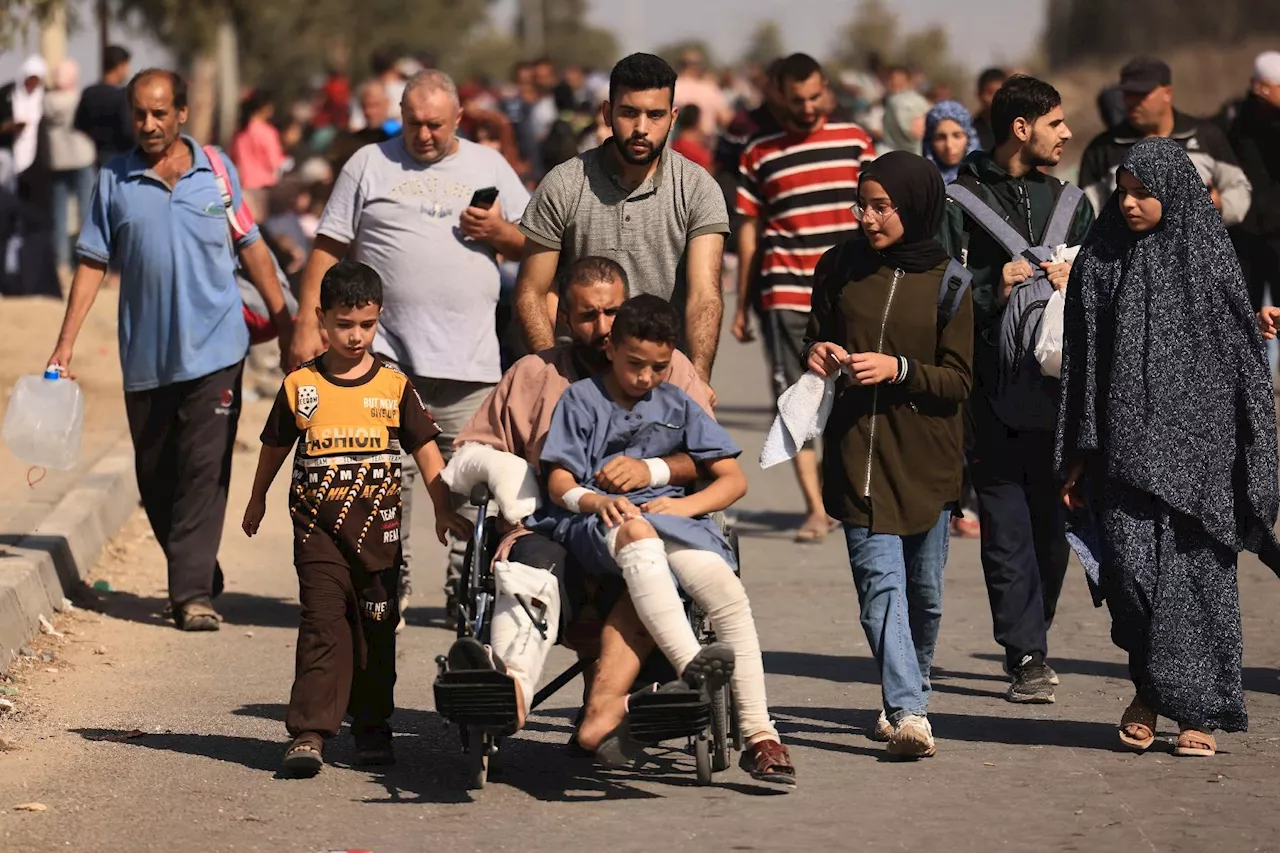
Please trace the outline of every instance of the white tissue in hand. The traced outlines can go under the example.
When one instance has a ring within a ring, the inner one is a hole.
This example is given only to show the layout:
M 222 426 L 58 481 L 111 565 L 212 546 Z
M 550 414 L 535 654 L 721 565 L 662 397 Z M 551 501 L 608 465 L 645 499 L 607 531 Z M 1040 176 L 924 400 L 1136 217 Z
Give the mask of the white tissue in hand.
M 524 458 L 478 443 L 467 443 L 457 447 L 451 460 L 441 476 L 454 494 L 469 496 L 472 488 L 481 483 L 487 484 L 503 518 L 512 525 L 518 523 L 539 508 L 540 491 L 534 470 Z

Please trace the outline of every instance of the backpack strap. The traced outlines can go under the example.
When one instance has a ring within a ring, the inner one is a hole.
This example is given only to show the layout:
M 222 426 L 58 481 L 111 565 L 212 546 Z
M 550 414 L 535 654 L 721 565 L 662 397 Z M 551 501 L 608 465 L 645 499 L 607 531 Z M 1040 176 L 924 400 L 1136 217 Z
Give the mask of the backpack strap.
M 960 206 L 971 219 L 980 226 L 1013 258 L 1022 257 L 1031 247 L 1027 240 L 1005 221 L 999 213 L 976 194 L 958 182 L 950 184 L 947 188 L 947 196 Z
M 238 212 L 235 208 L 230 176 L 222 157 L 222 152 L 217 146 L 205 145 L 203 149 L 210 162 L 216 184 L 220 193 L 229 225 L 233 238 L 233 242 L 246 236 L 255 224 L 252 214 L 246 205 L 242 205 Z
M 1075 217 L 1075 213 L 1080 201 L 1084 196 L 1083 191 L 1071 184 L 1065 184 L 1055 204 L 1052 214 L 1040 244 L 1051 249 L 1068 242 L 1070 229 Z
M 944 273 L 940 286 L 937 305 L 939 334 L 949 324 L 956 314 L 960 304 L 971 283 L 972 273 L 959 262 L 953 259 L 949 263 Z

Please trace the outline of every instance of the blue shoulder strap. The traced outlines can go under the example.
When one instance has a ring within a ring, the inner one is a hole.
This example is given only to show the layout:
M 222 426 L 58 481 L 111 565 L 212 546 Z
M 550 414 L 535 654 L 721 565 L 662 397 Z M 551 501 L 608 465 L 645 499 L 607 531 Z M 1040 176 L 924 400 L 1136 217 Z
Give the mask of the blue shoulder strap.
M 1051 249 L 1068 243 L 1070 228 L 1074 220 L 1076 210 L 1083 195 L 1083 191 L 1071 184 L 1065 184 L 1059 196 L 1041 241 L 1042 245 Z
M 944 272 L 940 287 L 937 306 L 939 334 L 947 326 L 954 317 L 965 294 L 971 283 L 972 273 L 958 261 L 952 259 Z

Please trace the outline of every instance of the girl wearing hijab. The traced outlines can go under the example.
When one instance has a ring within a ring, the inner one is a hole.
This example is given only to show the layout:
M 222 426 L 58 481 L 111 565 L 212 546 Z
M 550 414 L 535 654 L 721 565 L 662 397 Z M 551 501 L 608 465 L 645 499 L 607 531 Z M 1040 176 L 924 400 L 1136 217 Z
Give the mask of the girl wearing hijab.
M 960 164 L 967 155 L 978 149 L 979 141 L 971 114 L 962 104 L 953 100 L 945 100 L 933 106 L 926 115 L 923 148 L 924 157 L 934 163 L 939 170 L 945 183 L 949 185 L 956 180 Z
M 847 545 L 861 609 L 861 621 L 881 675 L 883 707 L 872 737 L 887 742 L 889 755 L 901 758 L 928 757 L 935 752 L 928 711 L 931 666 L 942 612 L 942 574 L 947 555 L 950 508 L 960 497 L 963 444 L 962 408 L 972 386 L 973 308 L 967 289 L 950 319 L 941 318 L 937 299 L 950 257 L 933 238 L 943 217 L 945 188 L 936 167 L 916 154 L 892 151 L 863 168 L 855 214 L 861 222 L 861 233 L 826 253 L 815 272 L 814 303 L 805 349 L 809 369 L 824 377 L 843 370 L 824 436 L 824 503 L 827 512 L 844 523 Z
M 1120 166 L 1118 188 L 1086 240 L 1074 266 L 1066 297 L 1058 460 L 1069 507 L 1090 510 L 1097 529 L 1098 582 L 1095 591 L 1111 610 L 1113 642 L 1127 652 L 1136 695 L 1120 720 L 1119 740 L 1140 752 L 1154 743 L 1158 715 L 1178 723 L 1177 756 L 1210 756 L 1216 752 L 1213 730 L 1243 731 L 1248 727 L 1241 676 L 1242 638 L 1237 583 L 1237 553 L 1254 550 L 1272 570 L 1280 570 L 1280 553 L 1273 530 L 1278 510 L 1276 424 L 1271 374 L 1232 243 L 1195 167 L 1177 142 L 1157 137 L 1135 144 Z

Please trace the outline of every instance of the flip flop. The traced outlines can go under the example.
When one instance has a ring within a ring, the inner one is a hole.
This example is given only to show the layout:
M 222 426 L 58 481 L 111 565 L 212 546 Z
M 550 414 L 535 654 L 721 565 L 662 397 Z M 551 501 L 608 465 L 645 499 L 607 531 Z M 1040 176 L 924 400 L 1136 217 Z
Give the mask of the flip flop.
M 1183 757 L 1213 757 L 1216 753 L 1216 741 L 1212 735 L 1194 728 L 1184 728 L 1180 732 L 1174 754 Z
M 1156 736 L 1157 714 L 1146 707 L 1136 696 L 1121 717 L 1118 733 L 1121 742 L 1130 749 L 1139 752 L 1144 752 L 1154 743 Z

